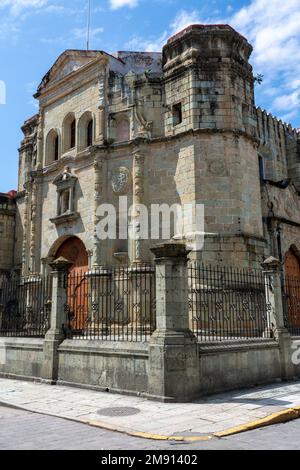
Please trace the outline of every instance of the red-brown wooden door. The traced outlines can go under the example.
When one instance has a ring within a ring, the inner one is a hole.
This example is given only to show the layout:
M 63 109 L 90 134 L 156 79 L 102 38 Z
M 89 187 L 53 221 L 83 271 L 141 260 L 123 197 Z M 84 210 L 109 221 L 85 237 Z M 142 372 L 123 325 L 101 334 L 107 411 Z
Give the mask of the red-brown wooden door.
M 288 316 L 289 324 L 293 327 L 300 327 L 300 264 L 298 259 L 294 252 L 290 249 L 286 254 L 285 259 L 285 270 L 286 278 L 285 287 L 286 293 L 288 300 Z
M 78 238 L 73 237 L 66 240 L 57 251 L 56 258 L 63 257 L 72 263 L 69 269 L 68 280 L 68 303 L 70 314 L 73 318 L 72 325 L 72 329 L 76 331 L 82 331 L 85 327 L 88 314 L 88 285 L 87 280 L 84 275 L 88 270 L 88 255 L 84 245 Z

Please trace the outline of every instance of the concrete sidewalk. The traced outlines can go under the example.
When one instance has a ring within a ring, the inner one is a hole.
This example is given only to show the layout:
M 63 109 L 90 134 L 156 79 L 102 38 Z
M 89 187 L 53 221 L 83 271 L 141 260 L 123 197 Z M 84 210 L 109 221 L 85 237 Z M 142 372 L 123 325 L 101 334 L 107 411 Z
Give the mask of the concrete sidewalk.
M 173 439 L 184 437 L 188 439 L 207 439 L 214 434 L 235 427 L 248 424 L 267 417 L 274 413 L 285 411 L 284 416 L 291 414 L 291 419 L 297 417 L 287 410 L 300 406 L 300 381 L 296 382 L 266 386 L 235 392 L 216 395 L 185 404 L 176 404 L 152 402 L 142 398 L 119 395 L 62 386 L 52 386 L 44 384 L 5 379 L 0 379 L 0 404 L 17 407 L 30 411 L 73 420 L 141 437 L 164 439 Z

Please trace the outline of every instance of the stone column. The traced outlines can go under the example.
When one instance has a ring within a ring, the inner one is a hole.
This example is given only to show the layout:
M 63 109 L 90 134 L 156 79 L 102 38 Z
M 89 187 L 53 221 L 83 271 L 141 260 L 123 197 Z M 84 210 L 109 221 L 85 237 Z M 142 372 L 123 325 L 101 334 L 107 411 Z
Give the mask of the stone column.
M 42 376 L 44 380 L 51 383 L 56 383 L 58 376 L 58 360 L 59 362 L 58 348 L 65 337 L 65 331 L 67 320 L 66 314 L 67 296 L 67 273 L 71 263 L 62 257 L 51 263 L 52 270 L 52 304 L 51 311 L 50 328 L 45 336 L 44 347 L 44 361 L 42 369 Z
M 98 138 L 99 144 L 104 144 L 104 143 L 106 139 L 106 125 L 105 121 L 106 117 L 105 108 L 104 106 L 99 106 L 98 111 L 99 128 L 98 133 Z
M 189 328 L 188 311 L 188 275 L 187 270 L 188 254 L 185 245 L 176 243 L 167 243 L 154 247 L 151 251 L 155 254 L 156 274 L 156 316 L 157 328 L 150 340 L 149 345 L 149 394 L 153 397 L 165 401 L 172 401 L 185 402 L 197 397 L 200 386 L 200 366 L 197 339 Z
M 32 147 L 29 143 L 24 147 L 25 157 L 25 166 L 24 170 L 25 176 L 24 188 L 25 192 L 23 224 L 23 234 L 22 257 L 22 276 L 27 275 L 29 270 L 30 261 L 28 256 L 29 250 L 29 238 L 30 218 L 29 214 L 30 204 L 30 196 L 32 187 L 31 176 L 31 167 L 32 151 Z
M 95 140 L 99 145 L 103 145 L 107 139 L 106 125 L 107 95 L 106 97 L 107 81 L 108 71 L 107 64 L 108 60 L 102 60 L 102 66 L 104 69 L 99 74 L 99 81 L 98 85 L 99 93 L 98 118 L 98 125 L 96 129 L 96 136 Z
M 44 110 L 45 109 L 41 108 L 38 126 L 37 135 L 37 167 L 43 167 L 44 165 L 43 156 L 44 158 L 43 143 L 44 145 L 43 137 L 44 117 Z
M 270 328 L 275 338 L 279 345 L 280 351 L 282 375 L 282 378 L 286 380 L 293 378 L 294 374 L 294 367 L 292 361 L 291 337 L 285 326 L 281 278 L 282 274 L 281 269 L 281 262 L 277 259 L 273 257 L 270 257 L 261 264 L 264 269 L 266 291 L 267 309 L 269 316 Z
M 131 233 L 134 235 L 132 240 L 130 240 L 131 248 L 131 262 L 137 264 L 141 264 L 143 259 L 142 244 L 142 240 L 138 237 L 139 230 L 139 226 L 140 216 L 138 206 L 143 203 L 144 187 L 144 161 L 145 159 L 142 153 L 140 148 L 136 148 L 133 153 L 133 207 L 131 219 Z
M 31 203 L 31 216 L 30 239 L 30 270 L 31 274 L 36 272 L 35 267 L 36 269 L 35 256 L 36 238 L 36 234 L 37 226 L 36 228 L 37 208 L 37 182 L 35 177 L 32 182 Z
M 97 214 L 98 209 L 102 199 L 103 193 L 103 180 L 102 176 L 104 163 L 102 159 L 95 158 L 94 165 L 94 226 L 94 243 L 92 263 L 92 267 L 98 267 L 103 265 L 103 253 L 101 253 L 101 241 L 98 236 L 97 231 L 97 225 L 99 221 L 99 218 Z

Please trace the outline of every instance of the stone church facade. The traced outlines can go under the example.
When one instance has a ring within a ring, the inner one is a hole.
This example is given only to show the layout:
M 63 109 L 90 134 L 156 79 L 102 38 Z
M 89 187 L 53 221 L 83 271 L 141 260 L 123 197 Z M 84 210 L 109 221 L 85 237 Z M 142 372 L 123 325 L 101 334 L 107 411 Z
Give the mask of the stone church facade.
M 42 80 L 35 96 L 39 103 L 39 113 L 25 122 L 22 128 L 24 135 L 20 148 L 18 193 L 12 197 L 0 195 L 0 229 L 1 233 L 0 264 L 2 271 L 19 270 L 24 276 L 48 272 L 50 263 L 59 256 L 66 256 L 76 265 L 89 268 L 124 263 L 151 261 L 150 249 L 157 241 L 99 240 L 97 235 L 98 209 L 101 204 L 110 203 L 118 207 L 119 196 L 127 196 L 129 205 L 146 204 L 205 204 L 205 249 L 190 255 L 206 263 L 229 264 L 242 267 L 259 267 L 264 259 L 272 255 L 288 263 L 289 269 L 300 273 L 298 258 L 300 251 L 300 138 L 298 132 L 255 106 L 254 97 L 255 80 L 249 60 L 253 48 L 246 39 L 228 25 L 193 25 L 168 40 L 161 53 L 121 52 L 111 55 L 101 51 L 66 50 L 57 60 Z

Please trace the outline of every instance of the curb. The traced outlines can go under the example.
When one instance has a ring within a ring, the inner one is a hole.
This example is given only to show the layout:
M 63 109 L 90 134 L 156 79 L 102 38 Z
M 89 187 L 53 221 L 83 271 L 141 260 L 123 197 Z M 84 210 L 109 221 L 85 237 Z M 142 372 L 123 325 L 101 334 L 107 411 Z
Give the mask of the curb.
M 203 436 L 167 436 L 145 432 L 131 431 L 121 427 L 99 421 L 90 421 L 72 418 L 47 412 L 37 411 L 22 406 L 0 401 L 0 406 L 26 411 L 32 413 L 53 417 L 83 424 L 93 427 L 134 437 L 148 440 L 182 442 L 201 442 L 208 441 L 214 438 L 223 438 L 249 431 L 265 427 L 290 421 L 300 418 L 300 406 L 276 412 L 264 418 L 222 431 Z
M 300 406 L 298 407 L 291 408 L 274 413 L 264 418 L 242 425 L 225 430 L 220 432 L 214 433 L 213 435 L 220 438 L 229 436 L 240 433 L 245 432 L 264 427 L 276 424 L 284 423 L 292 420 L 300 418 Z

